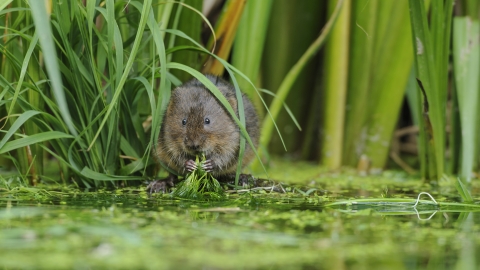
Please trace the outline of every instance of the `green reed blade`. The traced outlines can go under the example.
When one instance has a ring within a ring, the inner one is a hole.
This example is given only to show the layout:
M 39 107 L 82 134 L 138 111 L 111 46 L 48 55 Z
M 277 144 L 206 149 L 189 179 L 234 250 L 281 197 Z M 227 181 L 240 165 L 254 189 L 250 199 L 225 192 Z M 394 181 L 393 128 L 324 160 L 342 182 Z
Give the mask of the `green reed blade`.
M 396 125 L 406 85 L 411 68 L 413 56 L 411 45 L 410 25 L 408 23 L 408 4 L 404 1 L 379 1 L 377 24 L 374 34 L 375 43 L 374 47 L 371 78 L 370 99 L 368 105 L 369 115 L 367 119 L 367 125 L 366 132 L 361 136 L 365 136 L 365 147 L 364 152 L 370 161 L 370 170 L 375 173 L 383 169 L 388 159 L 391 139 Z M 395 58 L 390 56 L 395 54 Z
M 375 72 L 376 68 L 372 60 L 373 56 L 375 29 L 377 19 L 378 5 L 378 0 L 357 0 L 352 2 L 351 34 L 350 49 L 350 60 L 348 74 L 348 90 L 346 104 L 345 127 L 343 157 L 345 165 L 355 166 L 361 153 L 363 141 L 361 134 L 368 116 L 370 84 L 372 71 Z
M 464 10 L 463 9 L 464 14 L 468 16 L 472 19 L 479 19 L 480 17 L 480 2 L 477 0 L 463 0 L 461 4 L 462 5 Z M 459 4 L 457 0 L 455 4 Z
M 0 4 L 0 11 L 1 11 L 6 7 L 12 2 L 14 1 L 12 0 L 2 0 Z
M 324 120 L 321 156 L 321 161 L 328 169 L 339 169 L 342 163 L 342 159 L 345 111 L 345 106 L 348 77 L 348 62 L 350 15 L 351 6 L 350 1 L 345 1 L 339 14 L 335 26 L 332 28 L 330 36 L 325 48 L 325 67 L 329 74 L 325 78 L 325 98 L 324 102 L 325 110 L 325 116 Z M 329 7 L 330 12 L 334 12 L 337 0 L 330 0 Z
M 442 13 L 434 15 L 432 19 L 432 24 L 446 24 L 448 27 L 442 27 L 438 25 L 434 25 L 429 29 L 428 24 L 428 20 L 425 9 L 424 2 L 409 0 L 412 29 L 412 36 L 414 47 L 417 78 L 423 86 L 427 99 L 423 101 L 425 105 L 428 103 L 428 113 L 426 106 L 424 106 L 424 119 L 431 122 L 431 131 L 429 131 L 429 125 L 425 126 L 426 130 L 421 130 L 421 132 L 426 132 L 426 141 L 422 143 L 428 144 L 428 157 L 429 167 L 436 166 L 434 175 L 429 175 L 429 178 L 438 178 L 442 176 L 445 170 L 445 128 L 446 88 L 443 84 L 444 80 L 448 50 L 449 46 L 444 44 L 444 42 L 449 42 L 450 30 L 448 23 L 451 17 L 449 5 L 453 4 L 452 0 L 444 2 L 442 1 L 432 1 L 432 9 Z
M 457 183 L 456 181 L 455 186 L 463 201 L 466 202 L 473 202 L 473 199 L 471 195 L 470 190 L 462 181 L 460 178 L 457 178 Z
M 78 134 L 74 126 L 66 100 L 61 77 L 57 61 L 56 49 L 52 39 L 52 33 L 49 21 L 49 16 L 47 13 L 44 1 L 29 0 L 32 14 L 38 34 L 41 46 L 42 46 L 45 61 L 45 65 L 48 72 L 54 94 L 61 114 L 65 122 L 69 129 L 70 133 L 76 136 Z
M 477 126 L 478 118 L 473 116 L 478 115 L 479 85 L 480 63 L 480 48 L 478 40 L 478 36 L 480 29 L 478 20 L 473 21 L 468 17 L 456 17 L 453 21 L 454 32 L 453 43 L 453 55 L 454 71 L 460 118 L 462 142 L 461 149 L 461 163 L 460 176 L 468 182 L 470 182 L 473 170 L 477 140 L 478 142 Z
M 265 41 L 272 3 L 272 0 L 264 0 L 262 1 L 247 1 L 243 14 L 238 27 L 234 43 L 234 50 L 232 54 L 232 65 L 242 72 L 254 82 L 256 82 L 259 74 L 260 65 L 264 48 Z M 239 80 L 239 87 L 250 98 L 257 108 L 260 108 L 260 101 L 253 88 L 245 80 Z
M 134 180 L 143 180 L 143 177 L 139 176 L 118 176 L 101 173 L 99 173 L 88 168 L 89 167 L 85 167 L 81 170 L 80 174 L 86 178 L 87 179 L 93 179 L 99 181 L 115 181 Z
M 300 131 L 302 131 L 302 129 L 298 121 L 291 110 L 285 102 L 284 101 L 283 106 L 284 108 L 287 113 L 298 129 Z M 259 91 L 270 96 L 275 97 L 275 93 L 272 92 L 268 90 L 264 89 L 259 89 Z
M 26 111 L 21 114 L 15 121 L 10 128 L 6 133 L 2 140 L 0 142 L 0 151 L 11 137 L 27 120 L 36 115 L 41 114 L 39 113 L 41 112 L 29 110 L 31 111 Z
M 20 148 L 41 142 L 50 141 L 50 140 L 66 138 L 74 138 L 72 135 L 57 131 L 47 131 L 29 136 L 25 136 L 25 137 L 7 142 L 0 150 L 0 154 L 1 154 Z
M 32 38 L 24 59 L 23 60 L 22 66 L 19 77 L 17 83 L 14 96 L 12 97 L 12 101 L 8 114 L 10 115 L 15 107 L 15 104 L 21 89 L 22 88 L 26 73 L 29 66 L 30 60 L 34 49 L 37 44 L 39 38 L 37 32 Z

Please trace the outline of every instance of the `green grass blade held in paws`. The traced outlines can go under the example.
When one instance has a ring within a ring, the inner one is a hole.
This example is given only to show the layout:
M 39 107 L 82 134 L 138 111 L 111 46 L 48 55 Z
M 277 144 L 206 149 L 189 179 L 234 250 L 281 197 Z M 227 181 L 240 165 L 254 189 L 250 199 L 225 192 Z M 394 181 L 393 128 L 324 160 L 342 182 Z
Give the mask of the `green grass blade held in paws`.
M 205 171 L 202 167 L 202 163 L 207 160 L 203 154 L 201 162 L 197 155 L 195 161 L 197 168 L 192 172 L 188 173 L 184 180 L 178 184 L 176 188 L 173 193 L 173 196 L 186 199 L 205 200 L 218 200 L 224 198 L 225 194 L 223 189 L 217 179 L 216 179 L 209 173 Z

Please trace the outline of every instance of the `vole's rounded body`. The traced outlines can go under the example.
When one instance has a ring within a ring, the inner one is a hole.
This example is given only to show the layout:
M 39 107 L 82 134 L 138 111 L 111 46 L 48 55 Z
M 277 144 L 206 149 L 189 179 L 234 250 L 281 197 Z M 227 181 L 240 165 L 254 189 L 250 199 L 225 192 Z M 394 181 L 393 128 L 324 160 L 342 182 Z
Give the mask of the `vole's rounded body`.
M 241 134 L 239 128 L 229 113 L 210 91 L 197 79 L 192 79 L 173 90 L 163 120 L 156 150 L 156 156 L 162 165 L 167 167 L 181 175 L 185 175 L 188 171 L 188 163 L 199 155 L 204 154 L 208 162 L 210 172 L 216 177 L 228 176 L 234 174 L 237 169 Z M 246 96 L 242 95 L 245 115 L 246 129 L 253 143 L 257 147 L 259 136 L 259 128 L 258 117 L 252 104 Z M 237 101 L 234 87 L 227 82 L 215 76 L 207 75 L 208 80 L 214 83 L 238 115 Z M 247 142 L 242 162 L 243 166 L 247 165 L 254 156 L 254 152 Z

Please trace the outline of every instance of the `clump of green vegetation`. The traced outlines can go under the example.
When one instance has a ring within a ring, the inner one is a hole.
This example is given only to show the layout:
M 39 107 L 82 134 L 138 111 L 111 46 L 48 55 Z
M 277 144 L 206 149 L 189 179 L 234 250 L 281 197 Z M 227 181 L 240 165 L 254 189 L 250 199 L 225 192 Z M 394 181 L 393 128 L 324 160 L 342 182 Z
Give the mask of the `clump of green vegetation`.
M 211 173 L 207 172 L 203 169 L 202 165 L 206 160 L 205 155 L 203 155 L 201 161 L 199 161 L 199 157 L 197 155 L 195 161 L 197 165 L 197 169 L 187 175 L 184 181 L 180 182 L 177 186 L 173 193 L 174 196 L 177 197 L 189 199 L 204 200 L 219 200 L 225 197 L 225 193 L 218 180 L 213 177 Z

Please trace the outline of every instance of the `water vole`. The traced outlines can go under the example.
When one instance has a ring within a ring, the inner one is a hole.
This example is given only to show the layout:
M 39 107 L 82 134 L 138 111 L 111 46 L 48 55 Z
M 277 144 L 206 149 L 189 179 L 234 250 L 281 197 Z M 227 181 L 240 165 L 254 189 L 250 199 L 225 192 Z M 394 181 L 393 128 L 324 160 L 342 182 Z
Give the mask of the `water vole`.
M 207 160 L 204 164 L 204 169 L 210 172 L 219 180 L 233 178 L 237 168 L 241 134 L 237 125 L 228 112 L 208 89 L 197 79 L 192 79 L 173 90 L 167 109 L 164 116 L 157 145 L 155 151 L 155 155 L 162 165 L 182 175 L 195 169 L 195 155 L 205 154 Z M 259 128 L 258 117 L 250 100 L 243 94 L 243 103 L 245 114 L 246 129 L 253 143 L 257 148 L 259 137 Z M 207 75 L 209 80 L 214 83 L 235 111 L 238 117 L 237 101 L 234 87 L 222 79 L 215 76 Z M 177 181 L 177 177 L 170 173 L 168 178 L 152 182 L 147 188 L 152 192 L 165 191 Z M 247 142 L 242 162 L 244 167 L 256 156 Z

